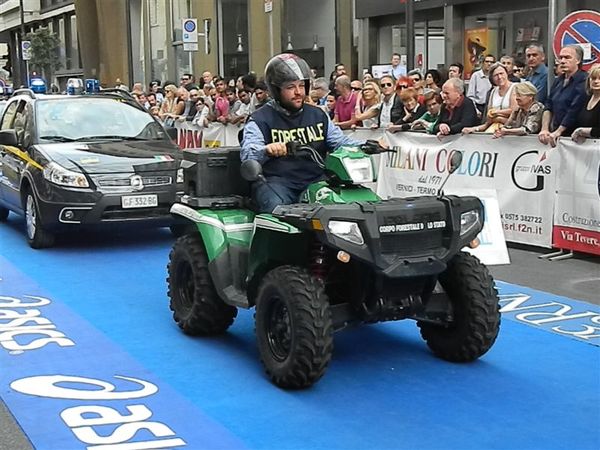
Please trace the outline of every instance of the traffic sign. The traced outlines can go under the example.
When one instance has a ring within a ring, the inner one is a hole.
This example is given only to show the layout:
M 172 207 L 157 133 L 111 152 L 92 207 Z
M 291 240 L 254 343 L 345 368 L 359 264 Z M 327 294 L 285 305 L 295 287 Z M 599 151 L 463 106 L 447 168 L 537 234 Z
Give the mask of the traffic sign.
M 583 69 L 587 70 L 594 64 L 600 62 L 600 13 L 590 10 L 579 10 L 568 15 L 557 25 L 553 41 L 553 49 L 556 56 L 558 57 L 560 50 L 565 46 L 571 44 L 580 44 L 584 51 Z
M 21 45 L 22 53 L 22 59 L 25 60 L 30 60 L 31 58 L 31 41 L 22 41 Z
M 198 34 L 197 19 L 193 18 L 186 18 L 182 20 L 182 26 L 183 32 L 182 39 L 183 43 L 198 43 Z
M 273 6 L 273 1 L 271 0 L 265 0 L 264 3 L 264 9 L 265 13 L 269 13 L 272 12 Z

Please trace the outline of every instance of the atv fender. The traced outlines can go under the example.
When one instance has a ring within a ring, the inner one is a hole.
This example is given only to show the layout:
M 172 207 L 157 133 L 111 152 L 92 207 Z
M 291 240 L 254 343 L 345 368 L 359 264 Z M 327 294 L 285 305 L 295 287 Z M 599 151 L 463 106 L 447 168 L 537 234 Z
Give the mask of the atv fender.
M 269 214 L 260 214 L 255 217 L 255 228 L 252 240 L 248 268 L 248 281 L 247 294 L 251 306 L 253 305 L 259 284 L 265 274 L 275 267 L 285 265 L 306 266 L 309 250 L 309 245 L 311 234 L 279 219 Z
M 207 209 L 197 210 L 185 205 L 178 203 L 171 206 L 171 213 L 185 218 L 195 223 L 200 234 L 209 260 L 208 268 L 216 290 L 225 303 L 244 308 L 250 307 L 245 294 L 248 254 L 254 226 L 254 213 L 248 210 L 242 209 L 211 210 Z

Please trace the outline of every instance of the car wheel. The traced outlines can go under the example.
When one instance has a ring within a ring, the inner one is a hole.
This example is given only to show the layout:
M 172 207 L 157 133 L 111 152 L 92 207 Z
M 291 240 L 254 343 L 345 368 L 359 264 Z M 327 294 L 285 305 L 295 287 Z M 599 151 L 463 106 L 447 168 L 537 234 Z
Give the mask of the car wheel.
M 37 200 L 31 189 L 27 189 L 25 196 L 25 216 L 27 240 L 30 246 L 35 249 L 50 247 L 54 244 L 54 235 L 43 228 Z
M 6 208 L 0 206 L 0 222 L 3 222 L 7 220 L 9 214 L 9 210 Z
M 187 235 L 177 239 L 170 253 L 170 261 L 167 268 L 168 274 L 168 295 L 170 299 L 170 308 L 173 312 L 173 318 L 184 332 L 191 335 L 215 335 L 223 333 L 231 326 L 237 314 L 237 308 L 224 303 L 215 290 L 208 268 L 208 258 L 200 235 Z
M 323 285 L 304 269 L 292 266 L 280 266 L 270 271 L 264 278 L 259 288 L 256 302 L 255 325 L 260 356 L 268 376 L 278 387 L 295 389 L 309 387 L 319 380 L 325 372 L 333 352 L 333 329 L 330 306 Z
M 499 308 L 499 301 L 494 282 L 487 269 L 475 256 L 461 252 L 451 259 L 446 270 L 441 274 L 439 279 L 440 283 L 446 292 L 453 307 L 453 320 L 445 326 L 422 322 L 417 323 L 421 331 L 421 335 L 433 352 L 440 358 L 454 362 L 467 362 L 475 360 L 487 352 L 495 342 L 499 331 L 501 318 Z

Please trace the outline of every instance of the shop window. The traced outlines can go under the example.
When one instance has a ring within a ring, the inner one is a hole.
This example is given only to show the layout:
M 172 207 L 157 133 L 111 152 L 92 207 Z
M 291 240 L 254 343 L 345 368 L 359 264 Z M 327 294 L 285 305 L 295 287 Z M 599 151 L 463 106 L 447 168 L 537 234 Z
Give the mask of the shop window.
M 248 48 L 249 44 L 248 33 L 248 0 L 220 0 L 219 5 L 219 40 L 222 44 L 221 48 L 222 74 L 224 77 L 231 78 L 248 73 L 249 69 L 249 65 Z

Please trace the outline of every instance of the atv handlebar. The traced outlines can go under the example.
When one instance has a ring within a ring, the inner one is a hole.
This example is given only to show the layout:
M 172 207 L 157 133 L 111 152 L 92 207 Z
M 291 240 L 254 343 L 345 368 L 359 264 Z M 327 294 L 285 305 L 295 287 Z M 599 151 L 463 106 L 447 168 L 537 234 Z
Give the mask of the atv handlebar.
M 396 150 L 391 149 L 381 146 L 377 140 L 368 140 L 360 146 L 361 149 L 365 154 L 370 155 L 378 154 L 388 152 L 392 153 L 396 153 Z

